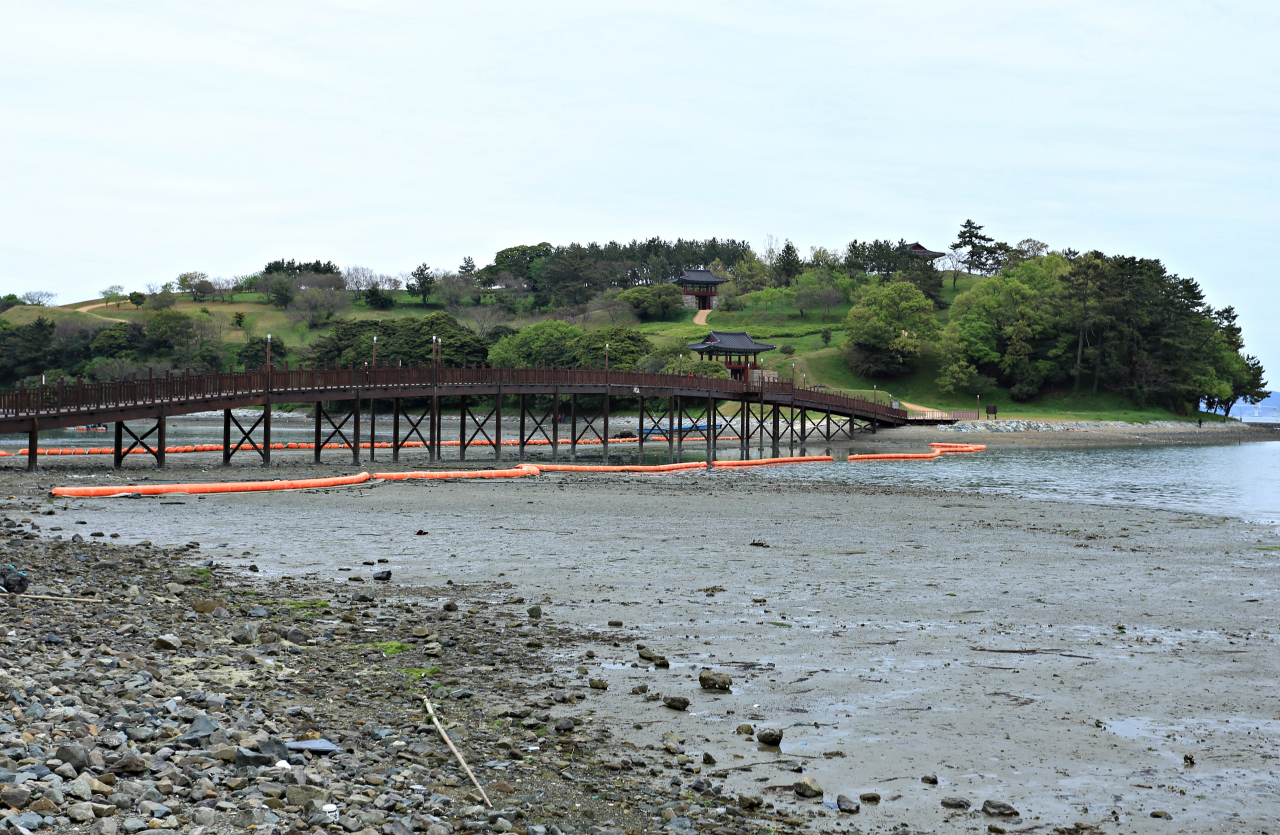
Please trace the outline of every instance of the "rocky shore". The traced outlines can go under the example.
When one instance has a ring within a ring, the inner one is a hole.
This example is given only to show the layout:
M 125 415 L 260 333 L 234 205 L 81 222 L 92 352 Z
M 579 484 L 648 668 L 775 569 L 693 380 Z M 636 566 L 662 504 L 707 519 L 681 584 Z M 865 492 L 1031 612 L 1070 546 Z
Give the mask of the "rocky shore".
M 258 585 L 204 557 L 196 541 L 172 548 L 115 544 L 97 532 L 52 542 L 37 516 L 4 518 L 9 541 L 0 547 L 0 560 L 21 567 L 33 581 L 26 596 L 0 596 L 0 685 L 6 714 L 0 720 L 0 826 L 14 833 L 87 831 L 93 835 L 311 831 L 396 835 L 489 831 L 534 835 L 684 830 L 724 835 L 804 827 L 813 817 L 779 813 L 764 797 L 724 793 L 713 754 L 677 733 L 652 731 L 649 745 L 620 741 L 617 730 L 595 719 L 591 696 L 608 687 L 582 667 L 569 675 L 550 665 L 550 658 L 595 657 L 582 641 L 620 643 L 604 633 L 580 634 L 521 597 L 509 582 L 406 590 L 349 576 L 350 588 L 320 587 L 289 578 Z M 484 774 L 489 807 L 422 710 L 428 695 L 467 763 Z M 793 790 L 803 798 L 823 795 L 812 778 L 799 778 Z M 728 690 L 730 676 L 710 673 L 701 683 L 710 690 Z M 640 645 L 636 661 L 666 667 L 666 659 Z M 782 732 L 762 729 L 760 743 L 778 745 Z M 667 697 L 668 710 L 685 710 L 688 698 Z M 855 812 L 859 804 L 841 795 L 839 809 Z

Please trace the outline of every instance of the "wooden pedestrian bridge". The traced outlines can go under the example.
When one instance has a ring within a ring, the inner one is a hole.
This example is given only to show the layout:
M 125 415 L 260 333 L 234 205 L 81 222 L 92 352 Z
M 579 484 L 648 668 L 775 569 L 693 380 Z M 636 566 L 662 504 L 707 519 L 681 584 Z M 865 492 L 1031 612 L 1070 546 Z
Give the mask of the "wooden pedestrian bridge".
M 432 462 L 441 460 L 441 445 L 457 446 L 459 460 L 465 460 L 468 446 L 490 446 L 495 460 L 501 460 L 504 447 L 516 448 L 522 461 L 528 445 L 549 445 L 554 460 L 563 444 L 572 457 L 582 443 L 601 444 L 607 462 L 611 440 L 610 405 L 620 398 L 628 401 L 628 412 L 639 411 L 641 431 L 626 442 L 644 449 L 662 443 L 672 461 L 678 460 L 687 439 L 705 442 L 707 460 L 714 460 L 718 443 L 736 440 L 741 458 L 750 458 L 753 440 L 776 457 L 780 447 L 854 440 L 855 434 L 914 423 L 907 410 L 788 382 L 751 382 L 717 378 L 590 369 L 447 367 L 438 362 L 418 365 L 328 369 L 299 367 L 267 372 L 168 373 L 145 378 L 97 382 L 67 381 L 0 392 L 0 433 L 28 433 L 28 469 L 35 470 L 39 431 L 114 423 L 114 463 L 119 468 L 127 455 L 138 450 L 154 455 L 157 466 L 165 466 L 167 417 L 220 410 L 223 418 L 222 461 L 228 465 L 237 451 L 253 451 L 267 466 L 272 454 L 271 409 L 266 407 L 247 428 L 232 410 L 288 404 L 310 404 L 314 415 L 314 459 L 318 464 L 325 449 L 349 449 L 356 464 L 365 448 L 372 460 L 378 448 L 388 448 L 394 462 L 404 447 L 425 447 Z M 377 439 L 375 401 L 391 401 L 390 435 Z M 446 441 L 442 414 L 457 414 L 460 420 Z M 513 422 L 518 415 L 517 437 L 503 441 L 503 419 Z M 367 417 L 367 436 L 362 434 L 362 417 Z

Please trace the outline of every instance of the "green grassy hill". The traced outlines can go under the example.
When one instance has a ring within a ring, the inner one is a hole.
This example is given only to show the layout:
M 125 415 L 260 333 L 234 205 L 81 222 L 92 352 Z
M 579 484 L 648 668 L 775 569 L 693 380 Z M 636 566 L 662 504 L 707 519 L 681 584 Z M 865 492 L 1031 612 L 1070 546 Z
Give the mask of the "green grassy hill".
M 705 326 L 692 323 L 696 311 L 687 308 L 672 321 L 642 323 L 618 320 L 643 332 L 657 345 L 681 345 L 700 340 L 709 329 L 731 331 L 746 330 L 759 341 L 795 348 L 790 357 L 777 350 L 760 355 L 762 365 L 799 384 L 824 385 L 836 391 L 883 401 L 897 400 L 919 407 L 945 410 L 978 408 L 978 398 L 966 393 L 942 393 L 934 382 L 939 372 L 936 358 L 927 354 L 914 373 L 890 380 L 875 381 L 856 376 L 844 361 L 842 324 L 850 305 L 842 304 L 825 311 L 800 311 L 783 303 L 770 306 L 749 306 L 740 311 L 712 311 Z M 1145 421 L 1184 418 L 1162 409 L 1137 409 L 1125 398 L 1112 394 L 1073 394 L 1068 390 L 1047 392 L 1029 403 L 1013 402 L 1006 390 L 997 388 L 982 395 L 981 405 L 997 404 L 1000 418 Z M 246 315 L 247 329 L 226 328 L 224 340 L 242 343 L 246 334 L 259 335 L 270 333 L 292 345 L 307 345 L 328 328 L 311 329 L 290 321 L 284 312 L 266 304 L 261 293 L 239 294 L 232 301 L 195 303 L 180 298 L 175 309 L 191 312 L 203 309 L 230 319 L 238 312 Z M 128 305 L 101 307 L 101 300 L 88 300 L 59 307 L 43 308 L 18 306 L 2 313 L 0 317 L 14 324 L 26 323 L 41 315 L 56 319 L 70 319 L 90 325 L 140 318 L 147 314 Z M 442 309 L 438 304 L 423 305 L 419 299 L 401 291 L 392 310 L 376 311 L 359 302 L 341 315 L 348 318 L 387 319 L 422 315 Z M 949 280 L 944 283 L 944 298 L 947 303 L 983 279 L 973 276 L 961 278 L 954 290 Z M 604 312 L 588 315 L 581 327 L 592 329 L 616 323 Z M 536 322 L 541 316 L 518 316 L 507 324 L 517 328 Z M 942 325 L 947 323 L 950 309 L 944 307 L 935 314 Z M 824 344 L 820 334 L 828 329 L 832 332 L 829 344 Z M 1221 419 L 1205 414 L 1206 419 Z

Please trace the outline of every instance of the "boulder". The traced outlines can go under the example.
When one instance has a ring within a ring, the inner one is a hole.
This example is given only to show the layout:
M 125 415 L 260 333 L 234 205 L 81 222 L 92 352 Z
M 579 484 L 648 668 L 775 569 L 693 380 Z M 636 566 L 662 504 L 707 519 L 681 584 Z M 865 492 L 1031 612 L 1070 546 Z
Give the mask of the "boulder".
M 813 777 L 805 777 L 793 783 L 792 788 L 796 795 L 805 798 L 821 797 L 824 791 Z
M 775 746 L 779 746 L 783 738 L 783 733 L 782 729 L 768 728 L 762 728 L 757 731 L 756 736 L 757 741 L 764 745 Z
M 719 691 L 729 691 L 732 683 L 731 677 L 727 674 L 705 669 L 699 673 L 699 683 L 703 689 Z

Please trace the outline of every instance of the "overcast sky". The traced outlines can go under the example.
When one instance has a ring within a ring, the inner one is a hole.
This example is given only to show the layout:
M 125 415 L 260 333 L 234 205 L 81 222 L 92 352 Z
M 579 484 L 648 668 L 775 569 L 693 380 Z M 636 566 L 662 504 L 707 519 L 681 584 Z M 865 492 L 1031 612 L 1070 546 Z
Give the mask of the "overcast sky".
M 483 266 L 505 245 L 659 237 L 744 237 L 760 250 L 768 234 L 808 247 L 885 236 L 943 249 L 968 216 L 998 239 L 1161 258 L 1173 272 L 1199 279 L 1213 304 L 1241 309 L 1249 349 L 1261 356 L 1280 385 L 1280 305 L 1271 268 L 1278 224 L 1280 5 L 1260 2 L 934 2 L 644 3 L 639 10 L 598 3 L 338 3 L 0 2 L 0 292 L 53 289 L 64 304 L 118 282 L 133 290 L 192 269 L 225 276 L 253 272 L 273 258 L 323 259 L 397 274 L 420 264 L 453 269 L 468 254 Z

